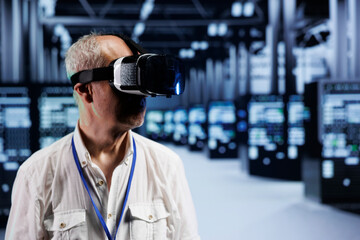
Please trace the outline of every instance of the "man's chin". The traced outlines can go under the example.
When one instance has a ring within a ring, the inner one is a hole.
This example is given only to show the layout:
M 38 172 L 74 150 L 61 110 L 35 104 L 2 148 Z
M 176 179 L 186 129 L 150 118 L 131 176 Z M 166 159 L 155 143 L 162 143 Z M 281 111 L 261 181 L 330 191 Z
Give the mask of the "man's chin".
M 131 114 L 128 118 L 127 120 L 127 124 L 131 130 L 132 129 L 137 128 L 142 126 L 143 125 L 146 111 L 146 107 L 144 107 L 136 113 Z

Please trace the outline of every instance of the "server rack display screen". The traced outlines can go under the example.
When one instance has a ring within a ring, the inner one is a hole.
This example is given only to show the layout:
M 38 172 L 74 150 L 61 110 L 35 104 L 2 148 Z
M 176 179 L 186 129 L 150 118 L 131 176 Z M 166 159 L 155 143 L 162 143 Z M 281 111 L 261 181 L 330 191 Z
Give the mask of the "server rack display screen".
M 73 94 L 73 89 L 70 87 L 44 87 L 41 91 L 40 97 L 38 101 L 38 105 L 40 117 L 39 128 L 40 135 L 39 140 L 40 148 L 46 147 L 62 137 L 67 134 L 73 131 L 77 123 L 79 116 L 78 109 L 72 96 Z
M 250 101 L 248 105 L 249 121 L 249 130 L 248 128 L 249 137 L 248 141 L 249 147 L 249 159 L 257 159 L 259 156 L 259 147 L 263 148 L 266 151 L 276 152 L 279 145 L 283 145 L 284 143 L 284 105 L 283 100 L 281 96 L 268 96 L 265 95 L 261 96 L 253 96 Z M 283 152 L 279 152 L 275 158 L 282 159 L 285 157 Z
M 186 109 L 184 108 L 177 108 L 174 112 L 173 118 L 174 124 L 174 128 L 173 139 L 175 143 L 177 143 L 186 144 L 187 142 L 188 131 L 187 127 L 188 119 L 188 114 Z
M 234 103 L 229 101 L 218 102 L 212 102 L 209 104 L 208 117 L 208 124 L 209 122 L 208 131 L 209 138 L 208 141 L 208 146 L 210 150 L 218 150 L 220 154 L 225 154 L 228 149 L 233 151 L 238 147 L 234 141 L 236 134 L 236 109 Z
M 156 140 L 161 137 L 162 137 L 164 130 L 164 115 L 163 111 L 157 110 L 150 110 L 147 112 L 146 119 L 146 134 L 152 139 Z
M 28 89 L 25 87 L 1 87 L 0 90 L 0 200 L 0 216 L 7 216 L 9 212 L 11 193 L 12 186 L 18 169 L 21 163 L 27 159 L 31 155 L 30 136 L 30 129 L 32 124 L 30 114 L 30 106 L 31 100 L 29 97 Z
M 322 123 L 320 127 L 321 135 L 323 146 L 322 154 L 323 158 L 345 158 L 345 165 L 355 165 L 359 164 L 360 140 L 360 135 L 359 131 L 360 127 L 360 83 L 328 83 L 323 85 L 322 110 Z
M 30 129 L 31 125 L 30 112 L 30 99 L 28 95 L 28 89 L 24 87 L 2 87 L 0 90 L 0 162 L 4 163 L 17 162 L 21 162 L 27 159 L 31 155 L 30 144 Z
M 299 147 L 305 145 L 305 137 L 304 120 L 307 116 L 304 107 L 303 97 L 300 95 L 292 95 L 289 97 L 288 108 L 288 159 L 296 159 L 299 154 Z
M 169 110 L 164 112 L 164 136 L 165 140 L 170 140 L 173 134 L 175 126 L 174 128 L 174 125 L 173 118 L 174 112 L 171 110 Z
M 305 184 L 305 194 L 311 198 L 315 198 L 324 203 L 342 203 L 337 206 L 350 211 L 358 210 L 358 206 L 351 203 L 359 203 L 360 199 L 360 180 L 359 176 L 360 164 L 360 82 L 351 80 L 339 79 L 341 80 L 331 80 L 325 79 L 311 83 L 306 86 L 305 97 L 305 105 L 309 107 L 311 115 L 311 120 L 307 122 L 306 133 L 306 143 L 310 143 L 306 152 L 307 156 L 303 160 L 304 173 L 303 177 Z
M 189 145 L 197 145 L 198 148 L 202 148 L 204 145 L 204 141 L 207 137 L 205 127 L 207 117 L 206 116 L 206 112 L 204 107 L 199 105 L 200 106 L 195 106 L 190 108 L 189 111 L 189 134 L 188 141 Z

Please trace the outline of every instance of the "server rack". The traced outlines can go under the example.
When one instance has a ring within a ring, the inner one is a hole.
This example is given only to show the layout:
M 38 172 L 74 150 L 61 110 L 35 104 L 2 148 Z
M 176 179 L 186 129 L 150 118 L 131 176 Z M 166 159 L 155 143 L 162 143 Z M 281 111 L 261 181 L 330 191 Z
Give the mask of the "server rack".
M 230 101 L 211 101 L 208 106 L 208 144 L 209 156 L 211 159 L 216 158 L 238 158 L 238 144 L 236 140 L 236 110 L 234 102 Z
M 188 113 L 189 113 L 188 140 L 188 145 L 190 150 L 193 151 L 199 151 L 203 150 L 206 145 L 207 137 L 207 119 L 206 108 L 202 105 L 200 103 L 189 108 Z
M 303 179 L 305 183 L 305 196 L 323 203 L 335 204 L 339 204 L 345 208 L 352 208 L 353 204 L 360 204 L 360 135 L 359 131 L 360 127 L 360 81 L 338 81 L 320 80 L 306 86 L 305 97 L 305 104 L 310 110 L 311 120 L 306 123 L 306 155 L 303 161 Z

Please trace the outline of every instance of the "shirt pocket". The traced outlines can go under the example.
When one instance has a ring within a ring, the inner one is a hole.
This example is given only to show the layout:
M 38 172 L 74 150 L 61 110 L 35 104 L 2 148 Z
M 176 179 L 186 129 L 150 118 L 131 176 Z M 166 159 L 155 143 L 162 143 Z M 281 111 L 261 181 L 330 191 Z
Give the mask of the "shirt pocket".
M 74 239 L 79 240 L 84 239 L 88 239 L 87 233 L 86 216 L 86 209 L 77 209 L 75 210 L 71 210 L 67 211 L 57 212 L 52 215 L 48 217 L 44 220 L 44 226 L 47 232 L 50 239 L 72 240 Z
M 138 203 L 129 205 L 130 219 L 130 240 L 162 240 L 167 239 L 167 218 L 170 214 L 166 209 L 163 202 L 158 202 L 154 203 Z

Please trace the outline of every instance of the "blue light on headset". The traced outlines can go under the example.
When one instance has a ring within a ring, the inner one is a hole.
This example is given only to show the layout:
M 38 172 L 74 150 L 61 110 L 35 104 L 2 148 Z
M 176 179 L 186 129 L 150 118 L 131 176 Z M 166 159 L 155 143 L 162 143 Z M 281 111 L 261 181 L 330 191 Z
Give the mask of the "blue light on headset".
M 176 95 L 179 95 L 180 93 L 180 83 L 179 81 L 176 85 Z

